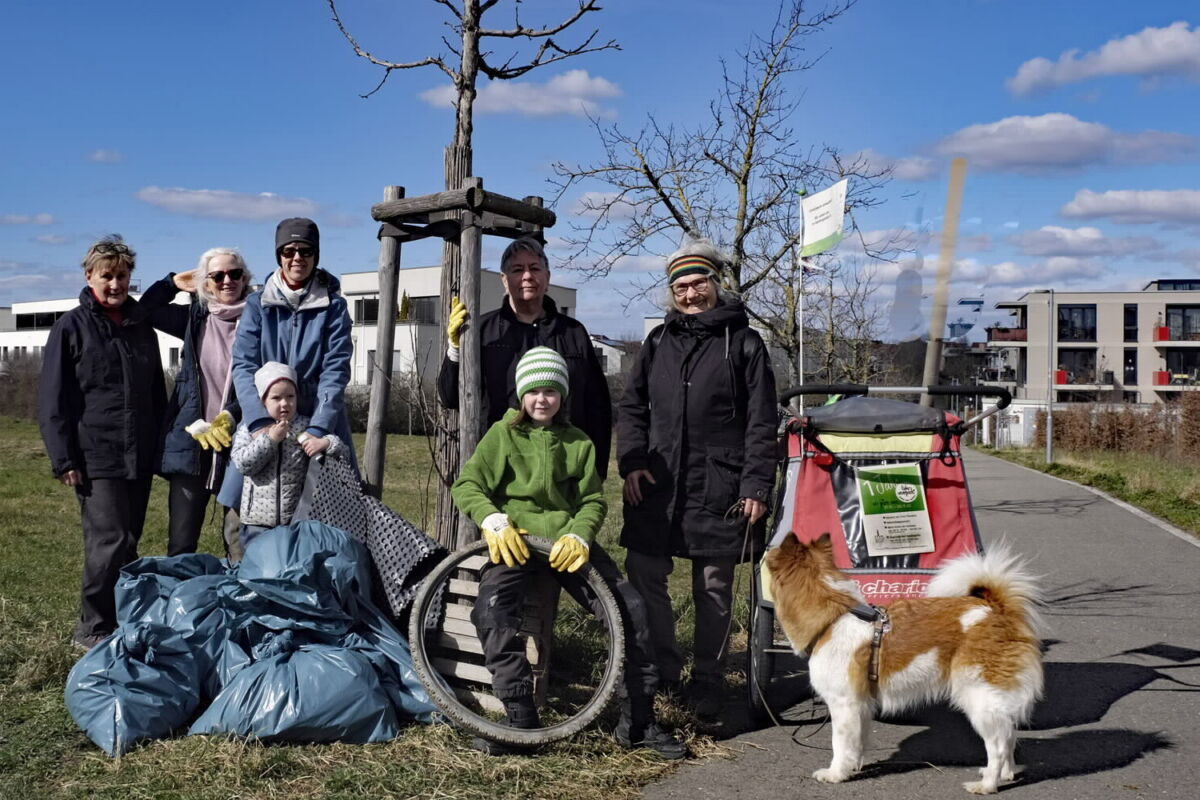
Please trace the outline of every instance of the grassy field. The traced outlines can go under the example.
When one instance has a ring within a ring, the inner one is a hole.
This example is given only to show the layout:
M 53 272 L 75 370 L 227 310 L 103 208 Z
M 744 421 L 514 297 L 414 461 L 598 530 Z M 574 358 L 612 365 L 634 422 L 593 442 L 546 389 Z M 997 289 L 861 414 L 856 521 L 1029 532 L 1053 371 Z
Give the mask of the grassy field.
M 1200 471 L 1196 464 L 1183 460 L 1165 458 L 1157 454 L 1107 451 L 1076 452 L 1056 450 L 1054 464 L 1046 465 L 1044 449 L 986 449 L 989 453 L 1031 468 L 1099 489 L 1159 517 L 1195 535 L 1200 536 Z
M 394 742 L 378 745 L 269 746 L 225 738 L 187 737 L 151 742 L 116 760 L 105 756 L 77 729 L 65 708 L 62 694 L 67 675 L 79 653 L 69 642 L 77 612 L 82 547 L 78 509 L 73 493 L 53 480 L 34 424 L 0 417 L 0 707 L 0 798 L 220 799 L 382 797 L 618 799 L 637 796 L 641 787 L 677 769 L 643 752 L 624 752 L 608 735 L 616 716 L 611 709 L 599 728 L 531 757 L 491 758 L 468 748 L 466 737 L 444 726 L 413 726 Z M 429 454 L 423 438 L 390 437 L 384 501 L 417 523 L 428 517 L 426 498 L 431 479 Z M 166 545 L 166 486 L 156 480 L 141 550 L 144 555 L 164 554 Z M 680 728 L 697 756 L 721 756 L 726 750 L 698 731 L 688 714 L 669 706 L 662 708 L 663 721 Z M 620 509 L 618 481 L 610 479 L 607 486 L 612 509 L 600 539 L 621 563 L 624 555 L 615 544 Z M 223 556 L 216 523 L 207 526 L 199 549 Z M 745 652 L 745 631 L 735 629 L 732 659 L 735 670 Z M 675 596 L 684 594 L 688 571 L 685 566 L 672 577 Z M 680 612 L 690 624 L 690 601 L 679 603 Z M 743 605 L 747 588 L 742 577 L 738 594 Z M 738 692 L 739 673 L 733 672 L 731 691 Z

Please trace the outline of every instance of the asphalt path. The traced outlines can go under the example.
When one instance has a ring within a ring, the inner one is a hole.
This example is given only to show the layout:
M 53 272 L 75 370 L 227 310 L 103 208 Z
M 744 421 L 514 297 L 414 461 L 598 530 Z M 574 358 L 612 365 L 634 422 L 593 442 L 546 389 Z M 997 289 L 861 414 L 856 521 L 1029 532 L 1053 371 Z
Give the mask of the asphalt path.
M 1042 577 L 1047 601 L 1046 695 L 1018 739 L 1017 761 L 1023 772 L 999 790 L 1004 797 L 1070 800 L 1200 797 L 1200 548 L 1194 539 L 1088 489 L 980 453 L 968 452 L 966 465 L 972 499 L 985 544 L 1004 538 Z M 776 689 L 801 699 L 784 714 L 783 725 L 738 733 L 741 696 L 730 696 L 726 708 L 731 730 L 724 733 L 727 756 L 691 760 L 668 780 L 645 788 L 649 800 L 726 798 L 880 800 L 961 798 L 969 796 L 962 787 L 985 761 L 984 746 L 961 714 L 942 706 L 874 722 L 863 772 L 847 783 L 828 786 L 809 777 L 829 761 L 830 728 L 822 723 L 821 706 L 803 697 L 803 677 L 792 677 Z

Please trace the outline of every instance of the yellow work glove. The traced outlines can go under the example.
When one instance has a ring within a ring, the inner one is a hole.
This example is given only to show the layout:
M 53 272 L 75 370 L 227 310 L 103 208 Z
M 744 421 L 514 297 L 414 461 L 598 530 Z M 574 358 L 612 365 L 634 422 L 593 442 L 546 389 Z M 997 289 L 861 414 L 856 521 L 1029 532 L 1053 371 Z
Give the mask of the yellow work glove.
M 582 538 L 574 534 L 565 534 L 556 541 L 551 550 L 549 557 L 550 566 L 556 570 L 574 573 L 589 561 L 590 547 Z
M 530 553 L 528 546 L 524 539 L 528 532 L 523 529 L 518 529 L 511 525 L 506 514 L 496 513 L 485 518 L 481 529 L 488 546 L 490 559 L 493 564 L 498 564 L 503 560 L 506 566 L 524 565 L 528 560 Z
M 452 301 L 447 328 L 447 335 L 450 346 L 457 349 L 460 345 L 461 332 L 468 319 L 468 312 L 466 306 L 458 297 L 453 297 Z
M 214 452 L 218 452 L 230 446 L 232 441 L 232 434 L 234 423 L 232 416 L 228 411 L 223 410 L 214 419 L 208 432 L 202 435 L 207 441 L 207 446 L 211 448 Z

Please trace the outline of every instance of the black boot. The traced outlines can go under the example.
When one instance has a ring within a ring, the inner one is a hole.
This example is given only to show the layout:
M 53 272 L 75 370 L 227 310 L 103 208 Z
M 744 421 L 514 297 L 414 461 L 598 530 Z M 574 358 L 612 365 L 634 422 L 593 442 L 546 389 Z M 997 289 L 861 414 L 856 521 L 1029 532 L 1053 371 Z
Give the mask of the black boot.
M 685 758 L 688 753 L 686 744 L 664 729 L 657 723 L 653 705 L 653 696 L 636 698 L 631 704 L 629 698 L 621 698 L 621 715 L 613 735 L 618 743 L 627 748 L 647 748 L 666 760 L 677 760 Z
M 509 727 L 521 729 L 534 729 L 542 727 L 536 706 L 531 695 L 523 695 L 503 701 L 506 713 L 506 723 Z M 480 737 L 475 737 L 470 744 L 473 748 L 492 755 L 510 755 L 531 754 L 538 748 L 534 747 L 514 745 L 490 740 Z

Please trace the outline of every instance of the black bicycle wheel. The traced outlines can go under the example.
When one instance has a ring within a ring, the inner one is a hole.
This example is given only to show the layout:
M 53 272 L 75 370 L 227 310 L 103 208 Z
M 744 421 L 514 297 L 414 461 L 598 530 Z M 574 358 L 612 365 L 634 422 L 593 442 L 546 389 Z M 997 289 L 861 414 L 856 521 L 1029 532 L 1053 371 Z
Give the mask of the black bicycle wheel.
M 463 729 L 489 740 L 520 746 L 533 747 L 547 744 L 573 736 L 592 724 L 612 699 L 622 675 L 625 650 L 625 638 L 617 601 L 612 591 L 590 564 L 581 570 L 589 587 L 598 597 L 604 613 L 601 620 L 608 642 L 607 655 L 601 676 L 591 697 L 566 718 L 546 727 L 531 729 L 517 729 L 500 724 L 469 708 L 458 696 L 436 665 L 430 643 L 437 638 L 441 623 L 438 619 L 441 607 L 442 590 L 463 567 L 464 562 L 488 551 L 486 542 L 480 541 L 452 553 L 430 572 L 422 584 L 413 602 L 409 628 L 410 645 L 417 674 L 432 699 L 445 715 Z M 526 540 L 532 552 L 548 556 L 553 542 L 529 535 Z
M 761 563 L 755 565 L 751 584 L 750 611 L 751 617 L 748 650 L 747 688 L 748 694 L 748 706 L 751 718 L 758 724 L 770 721 L 773 711 L 770 701 L 770 687 L 775 668 L 774 641 L 775 622 L 773 608 L 763 605 L 760 588 Z

